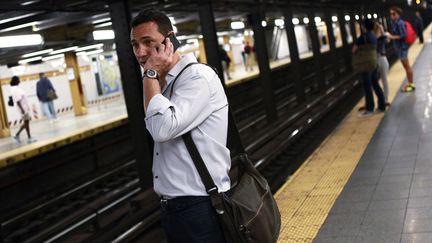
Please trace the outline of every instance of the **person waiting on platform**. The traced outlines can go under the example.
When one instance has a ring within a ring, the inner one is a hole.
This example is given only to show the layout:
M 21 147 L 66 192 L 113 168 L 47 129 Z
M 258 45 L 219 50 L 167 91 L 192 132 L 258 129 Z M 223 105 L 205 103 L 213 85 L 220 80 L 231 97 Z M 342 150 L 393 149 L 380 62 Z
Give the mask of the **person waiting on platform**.
M 244 51 L 246 59 L 246 63 L 245 67 L 246 71 L 251 70 L 249 71 L 253 71 L 253 48 L 248 41 L 245 42 Z
M 402 9 L 398 7 L 394 6 L 390 8 L 390 15 L 392 23 L 391 28 L 391 33 L 386 33 L 389 39 L 393 40 L 393 46 L 406 72 L 408 83 L 402 88 L 401 92 L 411 92 L 415 90 L 415 87 L 413 79 L 413 71 L 408 58 L 408 45 L 405 40 L 407 33 L 405 22 L 399 17 L 402 13 Z
M 230 73 L 229 70 L 230 65 L 231 61 L 230 57 L 229 57 L 227 52 L 226 51 L 221 44 L 219 47 L 220 51 L 221 59 L 224 73 L 227 79 L 231 79 Z
M 422 45 L 424 41 L 423 33 L 424 27 L 424 25 L 423 20 L 419 11 L 416 11 L 415 29 L 416 32 L 418 37 L 419 37 L 419 41 Z
M 378 82 L 379 80 L 377 67 L 373 71 L 363 72 L 362 71 L 361 76 L 363 81 L 363 85 L 365 100 L 365 110 L 361 114 L 361 116 L 365 117 L 373 115 L 374 111 L 374 99 L 372 89 L 373 88 L 378 99 L 378 111 L 384 112 L 386 108 L 384 94 Z M 369 44 L 376 45 L 377 41 L 376 37 L 372 31 L 375 25 L 374 21 L 368 19 L 364 19 L 362 27 L 365 33 L 359 37 L 356 41 L 351 52 L 356 53 L 361 45 Z
M 57 121 L 58 119 L 56 115 L 56 111 L 53 102 L 57 97 L 55 90 L 50 80 L 46 77 L 44 73 L 40 73 L 39 75 L 40 79 L 37 83 L 36 86 L 36 93 L 39 101 L 40 101 L 43 114 L 49 119 L 52 121 Z
M 144 96 L 145 124 L 154 141 L 153 162 L 153 182 L 155 192 L 160 196 L 161 212 L 161 223 L 166 235 L 168 242 L 183 243 L 203 242 L 210 243 L 221 243 L 225 241 L 221 227 L 217 219 L 217 215 L 193 161 L 182 139 L 182 135 L 189 132 L 195 141 L 196 146 L 202 153 L 207 167 L 220 193 L 230 190 L 230 179 L 228 175 L 231 166 L 230 151 L 226 146 L 228 125 L 228 102 L 221 81 L 213 69 L 203 64 L 197 64 L 195 56 L 191 53 L 181 56 L 179 52 L 174 49 L 175 38 L 171 22 L 167 15 L 155 9 L 147 9 L 140 12 L 131 22 L 131 44 L 135 57 L 144 70 L 143 87 Z
M 386 35 L 385 34 L 384 28 L 382 24 L 376 21 L 374 29 L 374 33 L 377 38 L 377 46 L 378 60 L 377 58 L 378 63 L 378 67 L 379 75 L 381 79 L 383 85 L 385 101 L 386 101 L 386 106 L 390 106 L 388 95 L 389 97 L 388 71 L 389 73 L 389 63 L 386 54 L 386 44 L 388 40 Z
M 23 123 L 16 134 L 12 137 L 18 142 L 21 142 L 20 138 L 20 134 L 25 128 L 28 138 L 27 143 L 31 143 L 36 141 L 36 139 L 32 138 L 30 132 L 30 128 L 29 124 L 31 119 L 30 110 L 29 104 L 25 93 L 24 90 L 19 87 L 20 82 L 19 77 L 15 76 L 13 76 L 10 82 L 11 88 L 11 93 L 13 101 L 17 108 L 19 113 L 21 114 L 21 119 Z

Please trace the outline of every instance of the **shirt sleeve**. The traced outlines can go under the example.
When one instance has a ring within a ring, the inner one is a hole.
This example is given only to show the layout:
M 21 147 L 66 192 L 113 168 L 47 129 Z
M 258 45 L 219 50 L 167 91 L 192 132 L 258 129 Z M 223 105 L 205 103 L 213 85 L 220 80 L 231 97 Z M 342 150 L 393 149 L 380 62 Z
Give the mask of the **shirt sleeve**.
M 407 35 L 406 33 L 406 29 L 405 22 L 403 21 L 399 21 L 398 23 L 399 35 L 401 39 L 405 39 Z
M 160 94 L 155 96 L 151 99 L 147 108 L 147 112 L 145 120 L 146 126 L 153 138 L 157 142 L 164 142 L 180 136 L 198 126 L 212 113 L 212 107 L 210 103 L 211 98 L 211 94 L 207 79 L 199 74 L 195 74 L 186 80 L 178 80 L 175 85 L 174 92 L 170 101 Z

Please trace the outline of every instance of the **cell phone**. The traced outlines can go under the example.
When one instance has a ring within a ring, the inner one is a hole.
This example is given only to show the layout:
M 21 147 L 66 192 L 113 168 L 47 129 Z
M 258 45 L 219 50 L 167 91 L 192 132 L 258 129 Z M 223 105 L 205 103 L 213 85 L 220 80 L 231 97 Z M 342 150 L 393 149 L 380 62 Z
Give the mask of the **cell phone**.
M 173 45 L 174 53 L 177 50 L 180 45 L 180 42 L 179 41 L 174 34 L 171 34 L 167 36 L 170 40 Z M 161 43 L 164 44 L 165 44 L 165 40 Z

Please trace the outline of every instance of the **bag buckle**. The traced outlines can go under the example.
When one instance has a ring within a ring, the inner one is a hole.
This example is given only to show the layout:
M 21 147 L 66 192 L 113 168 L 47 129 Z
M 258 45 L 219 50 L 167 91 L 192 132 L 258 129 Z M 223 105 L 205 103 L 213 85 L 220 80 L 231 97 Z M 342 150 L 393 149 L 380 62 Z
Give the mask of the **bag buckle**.
M 212 192 L 216 190 L 216 193 L 218 189 L 217 186 L 213 186 L 215 187 L 211 188 L 208 190 L 207 191 L 208 194 L 212 194 Z

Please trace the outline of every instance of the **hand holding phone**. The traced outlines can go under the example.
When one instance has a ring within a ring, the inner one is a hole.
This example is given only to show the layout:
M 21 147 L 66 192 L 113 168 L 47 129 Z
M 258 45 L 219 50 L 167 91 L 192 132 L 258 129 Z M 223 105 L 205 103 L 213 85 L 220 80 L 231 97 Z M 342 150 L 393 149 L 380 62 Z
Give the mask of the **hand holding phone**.
M 173 52 L 175 52 L 178 48 L 180 45 L 180 43 L 176 37 L 173 33 L 171 33 L 166 37 L 169 38 L 171 42 L 173 45 Z M 164 44 L 165 44 L 166 40 L 166 39 L 161 43 Z

